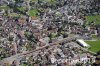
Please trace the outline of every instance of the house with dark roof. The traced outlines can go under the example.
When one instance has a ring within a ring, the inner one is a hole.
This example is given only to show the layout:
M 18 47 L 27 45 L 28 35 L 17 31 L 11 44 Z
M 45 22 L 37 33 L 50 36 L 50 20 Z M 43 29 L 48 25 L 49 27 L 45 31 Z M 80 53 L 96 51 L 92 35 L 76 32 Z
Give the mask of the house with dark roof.
M 98 28 L 97 32 L 97 36 L 100 37 L 100 28 Z

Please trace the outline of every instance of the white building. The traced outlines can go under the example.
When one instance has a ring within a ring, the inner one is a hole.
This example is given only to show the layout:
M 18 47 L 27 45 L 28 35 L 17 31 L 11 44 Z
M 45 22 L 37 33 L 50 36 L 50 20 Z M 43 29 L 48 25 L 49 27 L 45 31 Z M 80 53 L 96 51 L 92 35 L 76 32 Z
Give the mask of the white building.
M 90 47 L 90 45 L 89 45 L 85 42 L 83 41 L 85 40 L 79 39 L 77 40 L 76 40 L 81 46 L 89 48 L 87 47 Z

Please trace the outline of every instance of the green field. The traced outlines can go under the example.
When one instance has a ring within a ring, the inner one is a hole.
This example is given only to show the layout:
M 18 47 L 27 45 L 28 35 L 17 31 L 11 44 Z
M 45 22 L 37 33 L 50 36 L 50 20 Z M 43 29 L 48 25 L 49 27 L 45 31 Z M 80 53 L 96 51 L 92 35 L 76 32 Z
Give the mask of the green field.
M 35 10 L 30 10 L 29 13 L 30 16 L 37 16 L 38 11 L 34 9 Z
M 92 16 L 86 16 L 86 18 L 89 23 L 93 21 L 97 24 L 100 24 L 100 15 L 96 15 Z
M 98 40 L 96 41 L 87 41 L 85 42 L 91 46 L 92 47 L 88 50 L 95 52 L 99 51 L 100 49 L 100 41 Z

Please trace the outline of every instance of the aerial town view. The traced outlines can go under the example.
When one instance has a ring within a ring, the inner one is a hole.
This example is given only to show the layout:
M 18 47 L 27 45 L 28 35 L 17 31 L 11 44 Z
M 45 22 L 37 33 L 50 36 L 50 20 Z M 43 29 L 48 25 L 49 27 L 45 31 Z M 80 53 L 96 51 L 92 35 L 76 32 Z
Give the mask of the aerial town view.
M 0 0 L 0 66 L 100 66 L 100 0 Z

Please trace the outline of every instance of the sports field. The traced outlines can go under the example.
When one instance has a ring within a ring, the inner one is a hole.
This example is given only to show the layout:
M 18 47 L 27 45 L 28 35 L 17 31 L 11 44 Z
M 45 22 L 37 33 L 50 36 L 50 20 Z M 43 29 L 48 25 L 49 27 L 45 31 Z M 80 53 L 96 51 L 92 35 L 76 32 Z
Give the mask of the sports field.
M 88 50 L 95 52 L 99 51 L 100 49 L 100 40 L 96 40 L 98 41 L 87 41 L 85 42 L 91 46 L 92 47 Z

